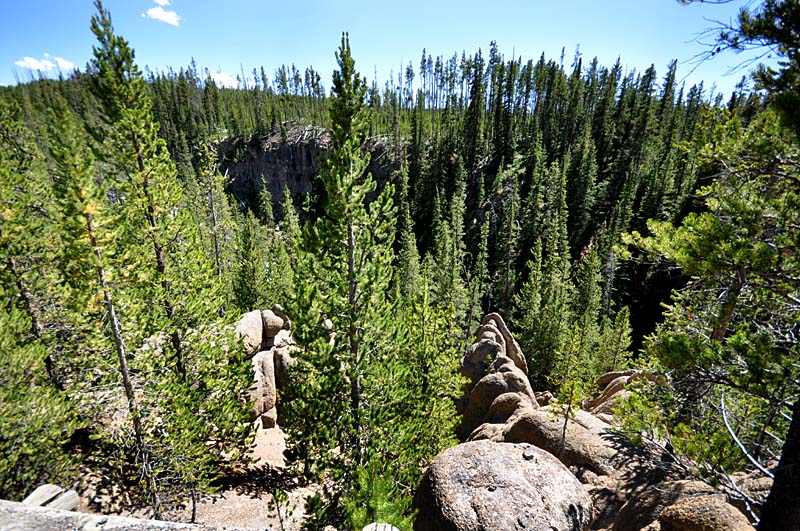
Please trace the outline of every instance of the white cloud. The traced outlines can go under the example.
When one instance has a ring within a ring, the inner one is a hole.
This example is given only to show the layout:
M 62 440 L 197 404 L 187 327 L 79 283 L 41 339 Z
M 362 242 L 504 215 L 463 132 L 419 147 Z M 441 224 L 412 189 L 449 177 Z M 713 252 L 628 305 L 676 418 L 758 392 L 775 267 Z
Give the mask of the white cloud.
M 156 4 L 163 7 L 166 6 L 170 5 L 170 0 L 154 0 Z
M 58 66 L 61 70 L 73 70 L 76 66 L 71 62 L 61 57 L 55 56 L 55 60 Z
M 147 18 L 158 20 L 177 27 L 180 22 L 180 16 L 174 11 L 164 10 L 160 5 L 156 7 L 148 9 L 146 13 Z
M 34 71 L 48 72 L 56 68 L 65 71 L 72 71 L 76 66 L 71 62 L 61 57 L 53 57 L 48 53 L 44 53 L 42 60 L 27 56 L 26 56 L 14 63 L 16 66 Z
M 45 57 L 49 57 L 46 54 L 44 59 L 40 60 L 27 56 L 20 60 L 14 62 L 14 64 L 22 68 L 39 71 L 44 71 L 44 72 L 52 70 L 56 65 Z
M 209 75 L 214 81 L 218 86 L 222 86 L 232 88 L 237 88 L 239 85 L 239 81 L 234 77 L 228 75 L 221 72 L 211 73 Z

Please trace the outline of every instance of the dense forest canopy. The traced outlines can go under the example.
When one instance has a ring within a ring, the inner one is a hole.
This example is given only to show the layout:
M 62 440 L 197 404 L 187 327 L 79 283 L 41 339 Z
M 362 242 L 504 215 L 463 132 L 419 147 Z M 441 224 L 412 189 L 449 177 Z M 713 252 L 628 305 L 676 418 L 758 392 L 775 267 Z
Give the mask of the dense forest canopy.
M 696 463 L 705 478 L 778 460 L 798 401 L 798 233 L 797 2 L 769 0 L 719 35 L 720 43 L 737 49 L 747 42 L 767 42 L 784 58 L 779 69 L 757 71 L 760 90 L 713 95 L 702 85 L 686 86 L 677 78 L 677 61 L 633 72 L 589 58 L 508 57 L 497 45 L 442 57 L 425 52 L 396 79 L 369 83 L 357 72 L 349 37 L 343 35 L 330 88 L 313 68 L 254 69 L 236 89 L 219 86 L 194 65 L 159 73 L 139 70 L 130 44 L 116 33 L 100 1 L 90 26 L 98 41 L 88 68 L 59 80 L 43 79 L 0 89 L 0 263 L 3 372 L 0 389 L 4 415 L 0 422 L 0 496 L 17 498 L 44 480 L 73 477 L 81 466 L 103 466 L 159 517 L 184 500 L 213 489 L 221 470 L 232 465 L 247 445 L 249 360 L 241 356 L 229 327 L 242 313 L 280 303 L 293 318 L 300 353 L 283 399 L 290 454 L 309 476 L 333 479 L 312 505 L 319 520 L 355 529 L 379 518 L 405 528 L 414 516 L 408 507 L 423 466 L 455 440 L 458 358 L 482 315 L 493 310 L 504 316 L 521 343 L 534 390 L 552 390 L 562 404 L 579 407 L 599 374 L 636 365 L 665 377 L 636 391 L 621 413 L 631 436 L 663 441 Z M 238 165 L 273 137 L 290 146 L 304 132 L 324 145 L 317 174 L 307 176 L 310 195 L 272 194 L 265 174 L 246 197 L 226 190 Z M 384 179 L 366 172 L 375 143 L 382 145 Z

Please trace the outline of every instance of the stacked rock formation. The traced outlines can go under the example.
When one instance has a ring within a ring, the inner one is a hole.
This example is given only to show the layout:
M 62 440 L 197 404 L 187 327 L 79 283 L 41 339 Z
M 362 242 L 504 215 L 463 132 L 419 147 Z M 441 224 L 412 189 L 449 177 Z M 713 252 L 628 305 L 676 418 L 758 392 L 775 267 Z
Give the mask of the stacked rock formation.
M 481 325 L 476 332 L 477 341 L 468 349 L 461 361 L 461 373 L 469 379 L 464 389 L 465 393 L 458 405 L 459 413 L 463 414 L 463 419 L 458 431 L 459 439 L 470 439 L 473 431 L 485 424 L 499 424 L 506 421 L 517 409 L 532 409 L 538 407 L 534 393 L 529 384 L 527 363 L 517 342 L 511 334 L 501 316 L 492 312 L 484 318 Z
M 251 388 L 252 410 L 252 420 L 260 419 L 263 428 L 273 428 L 277 421 L 277 390 L 283 386 L 288 376 L 289 367 L 292 361 L 291 351 L 294 346 L 294 342 L 291 336 L 291 323 L 280 305 L 275 304 L 270 310 L 257 310 L 244 314 L 237 324 L 236 333 L 241 340 L 246 354 L 252 356 L 252 363 L 254 374 L 254 384 Z
M 531 412 L 540 409 L 530 385 L 526 360 L 519 346 L 499 314 L 486 315 L 476 333 L 476 342 L 467 351 L 461 361 L 461 373 L 469 379 L 458 407 L 463 419 L 457 433 L 465 442 L 440 454 L 426 472 L 415 498 L 415 507 L 419 510 L 415 525 L 416 531 L 439 530 L 465 531 L 519 529 L 554 529 L 574 531 L 586 531 L 592 518 L 592 501 L 584 487 L 556 457 L 530 444 L 495 444 L 496 437 L 484 436 L 500 431 L 506 422 L 522 411 Z
M 535 394 L 527 377 L 527 363 L 519 346 L 500 315 L 493 313 L 487 315 L 476 332 L 476 340 L 462 359 L 461 372 L 470 379 L 460 405 L 464 417 L 457 433 L 463 441 L 490 440 L 495 442 L 528 443 L 543 449 L 560 458 L 565 465 L 590 469 L 595 474 L 609 474 L 614 468 L 612 461 L 617 452 L 604 438 L 610 426 L 584 410 L 577 411 L 564 430 L 564 419 L 548 406 L 550 393 Z
M 598 379 L 596 396 L 566 418 L 562 407 L 550 404 L 552 394 L 532 391 L 527 377 L 528 367 L 521 349 L 498 314 L 488 314 L 476 332 L 474 343 L 461 359 L 461 373 L 469 379 L 458 407 L 463 417 L 457 433 L 464 443 L 439 455 L 433 463 L 418 490 L 416 504 L 420 511 L 416 529 L 522 529 L 527 528 L 618 531 L 753 531 L 746 514 L 733 498 L 701 482 L 690 480 L 691 471 L 677 463 L 656 444 L 633 445 L 613 424 L 613 405 L 628 396 L 627 386 L 637 379 L 658 380 L 655 376 L 633 370 L 608 373 Z M 516 474 L 525 478 L 522 485 L 535 485 L 535 492 L 527 493 L 519 503 L 508 495 L 496 497 L 493 493 L 515 484 Z M 567 500 L 549 500 L 549 484 L 565 473 L 582 488 L 563 487 Z M 515 461 L 521 448 L 543 450 L 548 459 L 536 459 L 537 466 Z M 543 499 L 546 510 L 529 506 L 533 499 Z M 752 480 L 741 478 L 741 485 L 757 484 Z M 588 505 L 583 502 L 585 492 L 591 497 Z M 579 517 L 562 521 L 563 514 Z M 501 523 L 498 527 L 488 524 L 493 519 Z

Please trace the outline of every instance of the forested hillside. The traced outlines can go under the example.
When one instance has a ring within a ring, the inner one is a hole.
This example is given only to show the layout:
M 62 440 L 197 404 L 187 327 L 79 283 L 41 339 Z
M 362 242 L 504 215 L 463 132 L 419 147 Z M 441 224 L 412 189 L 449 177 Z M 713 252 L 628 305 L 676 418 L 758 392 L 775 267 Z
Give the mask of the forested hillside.
M 790 98 L 797 95 L 798 43 L 768 29 L 797 21 L 797 1 L 765 2 L 760 17 L 740 20 L 740 38 L 782 45 L 783 71 L 760 71 L 762 90 L 720 94 L 679 81 L 676 61 L 639 71 L 581 56 L 515 58 L 496 46 L 436 56 L 426 51 L 394 79 L 368 81 L 357 72 L 358 36 L 342 36 L 334 76 L 290 65 L 273 72 L 255 70 L 234 89 L 219 86 L 194 64 L 169 72 L 140 71 L 131 45 L 116 33 L 100 1 L 90 28 L 97 38 L 92 63 L 60 80 L 43 79 L 0 89 L 0 270 L 3 373 L 0 377 L 0 497 L 17 499 L 43 481 L 73 478 L 88 469 L 101 469 L 157 517 L 213 489 L 221 471 L 235 466 L 250 437 L 248 394 L 251 367 L 232 334 L 232 325 L 243 313 L 280 303 L 291 317 L 299 350 L 289 386 L 277 398 L 291 456 L 309 477 L 325 478 L 325 489 L 311 505 L 318 522 L 354 530 L 379 519 L 407 529 L 414 517 L 409 505 L 423 470 L 439 452 L 456 443 L 459 358 L 486 312 L 500 313 L 521 344 L 533 390 L 550 390 L 566 408 L 580 407 L 600 374 L 636 366 L 660 377 L 634 391 L 619 413 L 627 436 L 658 442 L 694 464 L 698 475 L 714 482 L 737 470 L 775 466 L 798 401 L 798 272 L 798 126 Z

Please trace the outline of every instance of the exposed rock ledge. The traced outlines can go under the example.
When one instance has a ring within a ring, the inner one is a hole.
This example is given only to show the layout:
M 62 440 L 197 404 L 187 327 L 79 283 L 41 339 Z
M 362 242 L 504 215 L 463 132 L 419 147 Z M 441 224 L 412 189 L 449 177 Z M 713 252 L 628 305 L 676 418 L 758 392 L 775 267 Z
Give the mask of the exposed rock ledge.
M 56 530 L 94 531 L 107 530 L 155 531 L 174 530 L 197 531 L 247 531 L 240 528 L 198 525 L 131 518 L 118 516 L 110 516 L 67 511 L 43 507 L 25 505 L 18 502 L 0 500 L 0 531 L 38 531 L 51 529 Z

